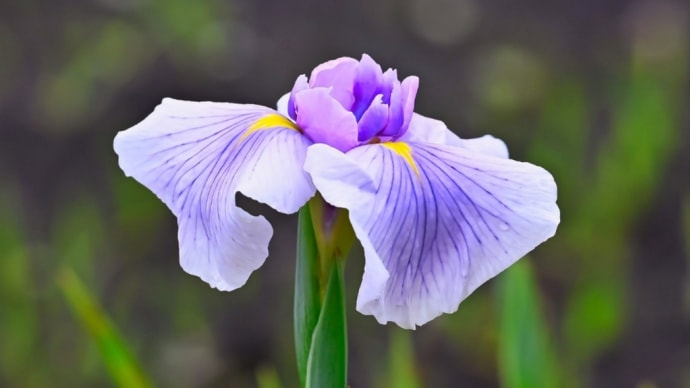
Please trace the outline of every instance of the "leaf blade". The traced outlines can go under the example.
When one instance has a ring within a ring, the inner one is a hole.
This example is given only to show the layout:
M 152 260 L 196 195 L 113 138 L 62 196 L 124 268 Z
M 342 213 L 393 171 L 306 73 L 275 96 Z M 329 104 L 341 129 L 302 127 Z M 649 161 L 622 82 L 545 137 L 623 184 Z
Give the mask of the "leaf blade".
M 501 386 L 509 388 L 548 387 L 559 386 L 559 381 L 555 353 L 550 346 L 548 334 L 548 328 L 542 313 L 538 294 L 530 262 L 524 259 L 515 264 L 502 275 L 499 280 L 499 305 L 500 311 L 499 352 L 498 357 Z
M 96 342 L 104 362 L 109 371 L 114 383 L 121 387 L 143 388 L 152 386 L 143 373 L 137 361 L 126 345 L 114 326 L 107 317 L 89 291 L 73 271 L 64 266 L 57 275 L 57 281 L 73 313 Z
M 320 317 L 314 330 L 307 368 L 307 375 L 306 384 L 307 388 L 331 387 L 335 388 L 340 387 L 344 388 L 347 384 L 347 340 L 344 284 L 342 262 L 337 259 L 331 269 Z
M 310 349 L 312 344 L 312 336 L 318 320 L 321 309 L 318 278 L 319 265 L 318 258 L 318 252 L 309 205 L 305 205 L 299 212 L 297 250 L 294 299 L 294 326 L 295 348 L 298 370 L 301 386 L 305 386 L 307 379 L 306 375 Z

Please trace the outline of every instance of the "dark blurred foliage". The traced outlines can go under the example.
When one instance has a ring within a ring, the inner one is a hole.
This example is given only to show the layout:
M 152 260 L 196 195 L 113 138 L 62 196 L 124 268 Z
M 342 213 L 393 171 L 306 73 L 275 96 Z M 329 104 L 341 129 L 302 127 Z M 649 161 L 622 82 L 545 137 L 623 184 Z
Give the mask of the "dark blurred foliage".
M 245 208 L 268 216 L 275 228 L 269 259 L 241 290 L 222 294 L 182 271 L 177 263 L 176 220 L 154 196 L 120 171 L 111 145 L 114 134 L 140 121 L 165 96 L 183 99 L 257 103 L 272 106 L 299 75 L 330 58 L 368 53 L 385 66 L 421 78 L 416 111 L 443 120 L 463 138 L 490 133 L 505 140 L 514 158 L 545 166 L 558 181 L 562 223 L 556 237 L 538 248 L 523 264 L 483 286 L 453 314 L 437 319 L 408 336 L 353 311 L 363 260 L 357 249 L 348 263 L 350 335 L 350 382 L 353 387 L 416 385 L 435 387 L 531 386 L 662 387 L 690 386 L 690 147 L 688 83 L 688 3 L 679 0 L 579 1 L 378 0 L 349 2 L 301 1 L 80 0 L 0 1 L 0 387 L 109 386 L 111 379 L 113 354 L 127 346 L 155 385 L 175 387 L 198 386 L 296 386 L 297 379 L 292 344 L 292 290 L 296 217 L 284 216 L 242 198 Z M 533 381 L 513 378 L 526 370 L 534 372 Z M 76 281 L 71 271 L 84 281 L 84 289 L 69 290 Z

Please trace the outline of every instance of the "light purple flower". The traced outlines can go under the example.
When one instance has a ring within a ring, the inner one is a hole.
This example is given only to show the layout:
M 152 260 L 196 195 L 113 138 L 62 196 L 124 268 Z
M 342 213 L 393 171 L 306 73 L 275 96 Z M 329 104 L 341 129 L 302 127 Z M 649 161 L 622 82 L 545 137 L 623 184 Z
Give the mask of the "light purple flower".
M 365 251 L 365 270 L 357 301 L 357 309 L 383 323 L 392 321 L 405 328 L 414 328 L 444 313 L 452 313 L 471 292 L 554 234 L 559 222 L 555 181 L 547 171 L 531 164 L 510 160 L 504 142 L 488 135 L 477 139 L 460 139 L 441 122 L 413 113 L 418 79 L 411 76 L 400 82 L 394 69 L 385 72 L 366 54 L 360 60 L 341 58 L 319 65 L 309 77 L 299 76 L 292 91 L 279 100 L 277 112 L 267 107 L 226 103 L 194 102 L 165 99 L 148 118 L 116 136 L 114 144 L 122 170 L 152 190 L 178 218 L 181 267 L 221 290 L 233 290 L 243 285 L 252 271 L 264 264 L 273 229 L 263 216 L 252 216 L 236 206 L 235 196 L 238 191 L 283 213 L 294 213 L 319 191 L 328 204 L 348 210 L 352 226 Z

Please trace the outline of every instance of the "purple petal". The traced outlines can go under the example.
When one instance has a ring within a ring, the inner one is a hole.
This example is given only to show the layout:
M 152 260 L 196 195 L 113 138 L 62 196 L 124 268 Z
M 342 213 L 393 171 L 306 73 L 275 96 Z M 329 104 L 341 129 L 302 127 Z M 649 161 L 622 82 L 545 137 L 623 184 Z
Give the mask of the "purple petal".
M 295 101 L 294 103 L 295 94 L 299 92 L 308 88 L 307 77 L 304 75 L 300 75 L 296 80 L 292 90 L 290 94 L 290 97 L 287 103 L 287 112 L 289 116 L 294 120 L 296 120 Z
M 331 96 L 326 88 L 315 88 L 302 91 L 296 94 L 295 101 L 298 113 L 297 120 L 297 125 L 313 142 L 329 144 L 342 151 L 347 151 L 358 144 L 358 124 L 353 114 L 348 111 Z
M 464 148 L 491 156 L 502 158 L 508 158 L 508 150 L 506 144 L 501 140 L 489 135 L 485 135 L 481 137 L 472 139 L 462 139 L 449 129 L 446 126 L 442 121 L 430 118 L 414 113 L 413 114 L 408 129 L 399 140 L 407 142 L 444 144 Z
M 390 100 L 388 119 L 388 121 L 386 126 L 380 134 L 384 136 L 397 136 L 401 129 L 404 119 L 403 102 L 401 92 L 401 87 L 400 83 L 396 81 L 393 85 Z
M 447 144 L 447 140 L 452 137 L 458 137 L 453 133 L 452 133 L 442 121 L 426 117 L 417 113 L 413 113 L 407 131 L 400 137 L 399 141 L 410 142 L 442 144 Z
M 268 255 L 268 243 L 272 234 L 272 228 L 265 218 L 252 216 L 235 205 L 235 194 L 239 191 L 284 213 L 296 212 L 316 191 L 302 167 L 309 140 L 298 132 L 287 118 L 277 115 L 275 111 L 260 106 L 205 102 L 192 102 L 166 99 L 145 120 L 116 136 L 114 143 L 121 169 L 155 193 L 170 209 L 178 219 L 181 264 L 184 270 L 201 278 L 212 286 L 221 290 L 232 290 L 243 285 L 252 271 L 259 267 Z
M 419 84 L 419 78 L 415 76 L 410 76 L 404 79 L 401 85 L 403 113 L 403 121 L 400 132 L 396 135 L 398 136 L 402 135 L 408 128 L 414 112 L 414 106 Z
M 388 119 L 388 106 L 382 103 L 382 95 L 378 94 L 371 104 L 368 110 L 365 111 L 358 123 L 359 131 L 358 140 L 361 142 L 365 142 L 369 140 L 382 130 L 385 126 Z
M 550 174 L 539 167 L 506 159 L 490 157 L 457 147 L 431 144 L 383 143 L 358 147 L 344 154 L 319 143 L 308 148 L 305 166 L 324 199 L 335 206 L 347 209 L 354 230 L 364 249 L 366 261 L 364 274 L 356 307 L 361 313 L 374 315 L 380 323 L 392 321 L 405 328 L 414 328 L 441 314 L 455 311 L 459 303 L 480 285 L 506 268 L 539 244 L 553 235 L 559 222 L 559 211 L 556 205 L 556 186 Z
M 360 64 L 357 70 L 353 87 L 353 94 L 355 98 L 355 104 L 351 109 L 358 120 L 360 119 L 375 97 L 379 93 L 378 87 L 382 80 L 382 69 L 369 55 L 363 54 Z
M 309 87 L 314 88 L 321 87 L 330 88 L 330 94 L 346 109 L 351 109 L 354 101 L 354 97 L 352 91 L 356 73 L 359 62 L 352 58 L 346 57 L 336 59 L 326 62 L 318 66 L 313 70 L 309 79 Z
M 391 100 L 391 96 L 395 83 L 399 84 L 397 76 L 397 70 L 389 69 L 383 73 L 382 80 L 377 90 L 377 94 L 383 94 L 383 103 L 390 104 Z

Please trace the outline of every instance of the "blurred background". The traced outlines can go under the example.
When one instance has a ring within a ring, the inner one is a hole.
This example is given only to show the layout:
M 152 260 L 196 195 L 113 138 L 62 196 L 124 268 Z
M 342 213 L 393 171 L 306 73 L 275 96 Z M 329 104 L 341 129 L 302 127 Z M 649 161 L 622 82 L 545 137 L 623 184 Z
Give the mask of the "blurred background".
M 361 249 L 355 249 L 347 265 L 351 387 L 690 387 L 690 147 L 688 77 L 688 3 L 680 0 L 584 1 L 377 0 L 345 2 L 256 0 L 57 0 L 49 2 L 0 0 L 0 387 L 164 386 L 169 387 L 293 387 L 298 385 L 292 341 L 292 301 L 296 216 L 285 216 L 241 198 L 248 211 L 266 215 L 276 228 L 269 259 L 241 290 L 222 294 L 181 270 L 177 260 L 176 220 L 156 197 L 120 171 L 112 147 L 113 135 L 143 119 L 163 97 L 273 105 L 298 77 L 329 58 L 369 54 L 384 66 L 421 78 L 416 111 L 443 120 L 463 138 L 490 134 L 506 140 L 513 158 L 539 164 L 553 173 L 558 184 L 562 221 L 557 235 L 509 270 L 476 291 L 454 314 L 444 316 L 410 333 L 353 311 L 363 264 Z

